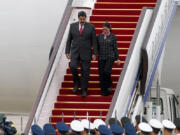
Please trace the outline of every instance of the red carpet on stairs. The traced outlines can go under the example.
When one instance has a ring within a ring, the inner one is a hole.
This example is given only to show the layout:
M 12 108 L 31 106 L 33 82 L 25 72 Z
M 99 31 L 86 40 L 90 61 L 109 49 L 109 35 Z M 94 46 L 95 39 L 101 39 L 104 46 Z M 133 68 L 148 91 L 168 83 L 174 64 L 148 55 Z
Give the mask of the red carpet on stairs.
M 111 22 L 112 28 L 112 32 L 116 35 L 118 42 L 118 47 L 120 58 L 123 63 L 119 66 L 115 63 L 112 70 L 113 90 L 112 94 L 107 97 L 102 97 L 99 84 L 97 61 L 92 61 L 91 64 L 90 78 L 88 90 L 88 96 L 84 98 L 81 97 L 81 90 L 77 94 L 73 94 L 72 91 L 74 85 L 70 69 L 67 69 L 67 73 L 64 77 L 64 81 L 61 88 L 60 93 L 57 97 L 57 101 L 54 105 L 54 109 L 52 111 L 51 123 L 55 126 L 56 123 L 62 120 L 62 112 L 64 115 L 64 120 L 68 125 L 74 118 L 74 111 L 76 114 L 76 119 L 82 119 L 86 118 L 86 114 L 88 113 L 91 119 L 92 123 L 94 119 L 100 118 L 100 114 L 102 114 L 102 119 L 105 120 L 116 86 L 122 70 L 127 53 L 130 46 L 130 43 L 136 27 L 141 11 L 142 7 L 146 6 L 147 7 L 154 7 L 156 3 L 156 0 L 96 0 L 95 7 L 90 18 L 90 22 L 95 25 L 97 34 L 102 33 L 102 26 L 105 21 Z M 79 71 L 80 73 L 80 68 Z

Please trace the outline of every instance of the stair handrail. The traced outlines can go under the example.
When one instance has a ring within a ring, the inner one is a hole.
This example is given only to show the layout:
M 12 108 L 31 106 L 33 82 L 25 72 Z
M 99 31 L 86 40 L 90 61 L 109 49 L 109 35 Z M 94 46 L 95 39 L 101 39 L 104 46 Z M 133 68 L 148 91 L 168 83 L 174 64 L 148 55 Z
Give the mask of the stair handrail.
M 145 93 L 144 100 L 143 98 L 144 104 L 147 100 L 147 99 L 151 85 L 152 85 L 152 83 L 159 60 L 164 47 L 165 40 L 167 36 L 167 33 L 169 29 L 172 19 L 173 15 L 174 15 L 177 3 L 176 1 L 172 0 L 166 0 L 167 2 L 165 6 L 166 8 L 164 18 L 163 23 L 167 22 L 166 29 L 165 29 L 161 27 L 164 27 L 164 24 L 161 24 L 161 26 L 159 30 L 161 31 L 164 29 L 164 33 L 160 33 L 159 35 L 163 35 L 161 43 L 157 55 L 155 55 L 156 60 L 155 61 L 153 65 L 153 67 L 150 73 L 152 73 L 147 75 L 145 69 L 147 70 L 147 63 L 149 66 L 148 59 L 148 55 L 146 51 L 145 50 L 149 41 L 149 37 L 154 34 L 152 31 L 154 24 L 154 23 L 156 20 L 157 16 L 163 18 L 163 16 L 159 16 L 157 15 L 161 12 L 158 10 L 160 10 L 163 4 L 161 3 L 165 3 L 165 1 L 159 0 L 158 0 L 155 8 L 153 14 L 153 16 L 150 23 L 147 34 L 146 32 L 146 37 L 143 44 L 142 51 L 142 55 L 146 54 L 146 56 L 143 56 L 143 75 L 142 82 L 144 82 Z M 128 67 L 129 59 L 131 55 L 133 47 L 132 46 L 133 42 L 135 41 L 137 37 L 136 32 L 135 33 L 133 39 L 131 43 L 130 49 L 129 49 L 127 57 L 125 63 L 124 67 L 117 85 L 115 94 L 114 95 L 108 114 L 106 118 L 106 123 L 111 116 L 113 116 L 114 106 L 115 108 L 115 103 L 117 102 L 117 98 L 119 95 L 120 90 L 122 83 L 123 79 L 124 81 L 124 76 Z M 161 40 L 158 40 L 157 35 L 155 39 L 159 42 Z M 147 83 L 146 84 L 146 79 L 148 75 Z M 143 93 L 142 90 L 143 90 L 141 87 L 141 94 Z M 167 14 L 168 12 L 169 14 L 169 15 Z M 138 27 L 137 25 L 137 27 L 136 30 Z M 156 29 L 158 30 L 157 27 Z M 146 61 L 145 59 L 146 57 Z
M 146 35 L 144 39 L 144 41 L 142 47 L 141 55 L 142 55 L 141 63 L 138 74 L 136 80 L 134 84 L 134 86 L 131 93 L 131 97 L 128 102 L 128 106 L 127 104 L 126 109 L 125 115 L 129 116 L 128 115 L 130 110 L 129 109 L 130 105 L 131 107 L 131 100 L 133 100 L 133 96 L 137 96 L 135 95 L 133 95 L 133 90 L 134 92 L 136 88 L 134 87 L 136 86 L 138 82 L 138 77 L 140 80 L 140 89 L 139 94 L 143 96 L 144 97 L 144 93 L 143 90 L 144 90 L 146 86 L 146 82 L 145 84 L 147 76 L 146 73 L 148 68 L 147 67 L 147 60 L 145 60 L 144 55 L 144 49 L 143 49 L 145 45 L 145 40 L 147 40 L 149 36 L 147 33 L 149 33 L 149 31 L 153 28 L 151 27 L 158 13 L 159 9 L 161 5 L 161 1 L 163 0 L 158 0 L 153 12 L 152 18 L 149 25 Z M 141 74 L 141 78 L 139 78 L 139 74 Z M 134 120 L 134 118 L 131 119 Z M 143 99 L 144 102 L 144 98 Z
M 150 18 L 146 17 L 146 19 L 143 18 L 145 18 L 145 14 L 147 9 L 153 10 L 149 7 L 144 7 L 142 10 L 141 14 L 138 21 L 135 32 L 134 33 L 133 38 L 131 42 L 130 47 L 128 51 L 128 53 L 125 61 L 124 66 L 119 79 L 116 87 L 116 91 L 115 92 L 109 109 L 108 112 L 106 119 L 106 123 L 108 123 L 108 121 L 112 116 L 113 118 L 113 113 L 116 108 L 115 107 L 117 101 L 118 103 L 118 97 L 120 93 L 120 88 L 121 90 L 124 82 L 125 76 L 127 76 L 127 72 L 129 72 L 128 66 L 129 68 L 130 60 L 131 60 L 133 51 L 135 47 L 136 42 L 140 42 L 141 46 L 142 45 L 145 34 L 142 34 L 142 33 L 146 33 L 147 28 L 150 21 Z M 132 85 L 131 87 L 133 88 L 129 88 L 129 91 L 134 91 L 135 87 L 133 87 L 134 85 L 135 86 L 137 76 L 138 76 L 139 67 L 136 67 L 135 72 L 137 73 L 133 76 L 134 84 L 132 81 Z M 141 27 L 143 25 L 145 28 L 146 25 L 144 32 L 142 32 L 144 30 L 141 30 L 141 34 L 142 37 L 139 36 Z M 141 23 L 145 20 L 147 19 L 149 21 L 145 23 L 145 26 Z M 122 116 L 125 113 L 126 109 L 123 110 L 125 111 L 123 113 L 121 110 L 121 114 L 117 114 Z M 139 57 L 139 66 L 140 64 L 140 55 Z M 126 107 L 124 104 L 124 106 L 125 109 Z M 140 49 L 139 52 L 140 54 Z M 128 97 L 126 98 L 128 99 Z M 128 100 L 126 101 L 128 102 Z M 152 12 L 151 13 L 152 15 Z
M 48 65 L 42 81 L 40 87 L 39 91 L 34 104 L 33 105 L 32 110 L 29 116 L 29 117 L 24 133 L 25 135 L 29 135 L 28 134 L 34 119 L 36 121 L 34 118 L 40 102 L 45 88 L 46 86 L 47 81 L 49 80 L 50 74 L 56 58 L 59 48 L 61 44 L 62 38 L 63 40 L 64 33 L 68 24 L 67 22 L 68 22 L 72 12 L 72 4 L 73 0 L 68 0 L 66 7 L 59 26 L 53 43 L 52 48 L 53 48 L 52 51 Z M 52 79 L 52 76 L 51 77 Z
M 147 71 L 144 71 L 143 77 L 146 81 L 145 80 L 144 99 L 144 104 L 146 103 L 152 84 L 158 65 L 162 53 L 165 45 L 165 41 L 174 15 L 176 10 L 177 5 L 177 1 L 173 0 L 162 0 L 159 6 L 161 6 L 159 8 L 155 9 L 153 18 L 152 18 L 146 38 L 145 38 L 142 50 L 143 51 L 142 56 L 143 56 L 143 60 L 145 64 L 143 64 L 145 70 Z

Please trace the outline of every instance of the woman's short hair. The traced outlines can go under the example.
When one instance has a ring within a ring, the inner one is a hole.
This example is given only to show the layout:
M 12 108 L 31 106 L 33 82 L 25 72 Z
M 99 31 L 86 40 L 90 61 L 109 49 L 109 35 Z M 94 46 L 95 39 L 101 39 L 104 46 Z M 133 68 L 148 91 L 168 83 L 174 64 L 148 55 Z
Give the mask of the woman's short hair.
M 111 24 L 109 22 L 105 22 L 103 25 L 104 27 L 111 28 Z
M 158 134 L 159 133 L 161 129 L 156 128 L 152 127 L 154 133 Z
M 110 29 L 110 31 L 112 31 L 111 26 L 112 25 L 108 22 L 105 22 L 103 25 L 103 27 L 106 27 Z

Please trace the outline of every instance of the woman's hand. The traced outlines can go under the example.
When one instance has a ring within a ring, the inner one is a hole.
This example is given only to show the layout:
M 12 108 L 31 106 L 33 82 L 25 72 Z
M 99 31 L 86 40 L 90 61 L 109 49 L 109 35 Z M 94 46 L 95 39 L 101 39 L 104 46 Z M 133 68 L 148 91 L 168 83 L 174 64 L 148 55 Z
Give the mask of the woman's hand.
M 118 67 L 121 63 L 121 62 L 118 58 L 117 63 Z

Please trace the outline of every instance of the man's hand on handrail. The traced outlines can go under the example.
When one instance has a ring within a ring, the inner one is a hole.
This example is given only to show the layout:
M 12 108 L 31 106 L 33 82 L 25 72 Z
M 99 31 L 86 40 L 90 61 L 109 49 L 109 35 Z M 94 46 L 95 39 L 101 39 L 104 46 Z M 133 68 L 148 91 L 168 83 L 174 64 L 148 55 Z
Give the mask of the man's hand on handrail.
M 70 59 L 70 54 L 68 52 L 66 55 L 67 59 Z

